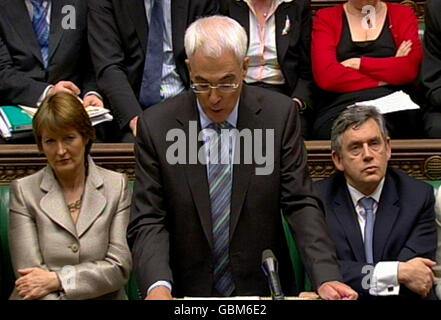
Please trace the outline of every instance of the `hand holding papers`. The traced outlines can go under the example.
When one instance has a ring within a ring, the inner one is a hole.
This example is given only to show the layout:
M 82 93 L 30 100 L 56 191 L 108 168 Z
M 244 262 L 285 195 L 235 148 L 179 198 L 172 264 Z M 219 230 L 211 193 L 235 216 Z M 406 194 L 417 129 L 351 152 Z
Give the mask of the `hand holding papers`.
M 21 105 L 17 106 L 0 106 L 0 134 L 4 139 L 8 140 L 16 138 L 32 137 L 32 119 L 38 109 L 38 108 Z M 85 108 L 88 114 L 93 126 L 106 121 L 112 121 L 113 117 L 108 109 L 101 107 L 89 106 Z
M 113 116 L 110 114 L 110 110 L 103 107 L 89 106 L 85 108 L 89 116 L 92 123 L 92 127 L 100 123 L 113 120 Z
M 113 120 L 113 116 L 110 114 L 110 110 L 102 107 L 90 106 L 89 106 L 85 108 L 85 109 L 88 114 L 93 126 L 94 126 L 100 123 Z M 19 107 L 26 111 L 32 118 L 38 109 L 36 108 L 21 105 L 19 105 Z

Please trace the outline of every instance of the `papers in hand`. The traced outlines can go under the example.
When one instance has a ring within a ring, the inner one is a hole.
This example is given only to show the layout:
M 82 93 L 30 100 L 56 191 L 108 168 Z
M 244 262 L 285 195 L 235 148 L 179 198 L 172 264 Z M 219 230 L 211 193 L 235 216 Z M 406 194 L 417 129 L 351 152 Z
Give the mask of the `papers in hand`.
M 92 123 L 92 127 L 100 123 L 113 120 L 113 116 L 110 114 L 110 110 L 103 107 L 89 106 L 85 108 L 87 109 L 86 110 Z
M 93 126 L 94 126 L 100 123 L 113 120 L 113 116 L 110 114 L 110 110 L 102 107 L 90 106 L 89 106 L 85 108 L 85 109 L 88 114 Z M 37 111 L 39 109 L 32 107 L 25 106 L 23 105 L 19 105 L 19 107 L 26 111 L 31 117 L 33 117 Z
M 382 114 L 390 113 L 400 111 L 408 110 L 419 109 L 420 107 L 412 101 L 409 95 L 400 90 L 391 94 L 385 96 L 377 99 L 359 102 L 357 102 L 353 105 L 348 106 L 348 108 L 356 106 L 371 106 L 376 107 L 378 111 Z

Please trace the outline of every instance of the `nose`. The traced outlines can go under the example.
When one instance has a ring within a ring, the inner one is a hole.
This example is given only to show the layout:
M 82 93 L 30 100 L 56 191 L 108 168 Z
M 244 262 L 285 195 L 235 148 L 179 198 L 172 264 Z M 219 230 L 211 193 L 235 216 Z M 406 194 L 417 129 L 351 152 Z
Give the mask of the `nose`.
M 218 103 L 219 102 L 221 98 L 217 91 L 218 90 L 214 88 L 210 88 L 209 95 L 209 102 L 214 105 Z
M 58 141 L 57 144 L 57 154 L 60 155 L 64 155 L 66 151 L 66 149 L 64 143 L 60 141 Z
M 367 143 L 364 143 L 363 146 L 363 159 L 366 161 L 370 161 L 373 157 L 372 153 Z

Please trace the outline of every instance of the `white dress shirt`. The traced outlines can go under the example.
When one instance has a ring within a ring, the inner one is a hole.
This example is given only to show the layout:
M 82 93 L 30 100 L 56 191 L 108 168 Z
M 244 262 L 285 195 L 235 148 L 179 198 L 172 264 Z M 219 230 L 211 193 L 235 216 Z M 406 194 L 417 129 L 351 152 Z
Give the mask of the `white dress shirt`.
M 250 59 L 248 71 L 245 80 L 247 83 L 262 82 L 275 85 L 281 85 L 285 83 L 285 80 L 279 64 L 277 56 L 276 35 L 275 13 L 279 5 L 284 2 L 290 2 L 293 0 L 274 0 L 265 20 L 265 25 L 259 26 L 256 12 L 254 8 L 252 0 L 242 0 L 249 6 L 249 45 L 247 55 Z
M 374 270 L 371 274 L 369 293 L 375 296 L 398 295 L 400 287 L 397 276 L 398 272 L 398 261 L 383 261 L 378 263 L 374 266 Z M 347 183 L 348 189 L 357 214 L 358 223 L 359 223 L 363 241 L 364 241 L 364 229 L 366 221 L 365 209 L 360 205 L 359 201 L 365 197 L 372 197 L 375 201 L 373 208 L 373 211 L 376 216 L 377 210 L 384 184 L 385 179 L 384 177 L 371 195 L 365 195 Z

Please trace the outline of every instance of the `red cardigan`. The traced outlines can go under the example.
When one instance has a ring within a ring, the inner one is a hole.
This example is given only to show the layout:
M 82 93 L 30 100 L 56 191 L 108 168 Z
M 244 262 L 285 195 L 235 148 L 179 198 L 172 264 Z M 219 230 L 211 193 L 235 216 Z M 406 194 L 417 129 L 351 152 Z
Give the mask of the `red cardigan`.
M 337 48 L 340 42 L 343 25 L 342 16 L 344 12 L 343 5 L 324 9 L 318 11 L 313 23 L 312 42 L 312 69 L 315 80 L 319 87 L 325 90 L 335 92 L 351 92 L 371 88 L 378 87 L 380 81 L 393 85 L 404 85 L 412 82 L 417 78 L 423 54 L 421 43 L 418 33 L 418 22 L 413 10 L 409 7 L 398 4 L 387 3 L 389 24 L 397 49 L 404 40 L 412 40 L 412 49 L 407 57 L 394 57 L 380 58 L 362 57 L 359 70 L 342 66 L 337 59 Z

